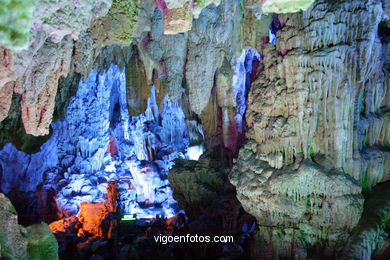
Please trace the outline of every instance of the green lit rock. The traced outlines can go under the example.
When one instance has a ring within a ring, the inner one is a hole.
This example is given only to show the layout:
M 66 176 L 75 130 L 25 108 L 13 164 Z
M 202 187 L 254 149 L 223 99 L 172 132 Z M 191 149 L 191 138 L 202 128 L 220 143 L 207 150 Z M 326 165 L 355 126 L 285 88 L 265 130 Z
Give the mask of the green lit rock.
M 269 0 L 263 2 L 261 8 L 264 13 L 293 13 L 308 9 L 315 0 Z
M 33 0 L 0 0 L 0 44 L 7 48 L 18 47 L 23 47 L 28 44 L 29 39 L 29 35 L 32 19 L 34 9 L 35 5 Z
M 23 260 L 27 258 L 27 233 L 25 228 L 19 225 L 18 226 L 17 214 L 15 209 L 8 198 L 4 194 L 0 193 L 0 259 L 8 260 L 9 259 L 19 259 Z
M 108 45 L 113 44 L 126 45 L 130 45 L 131 43 L 138 19 L 139 13 L 139 0 L 113 0 L 112 5 L 107 15 L 95 21 L 92 28 L 92 33 L 97 39 L 97 45 Z
M 49 227 L 45 222 L 40 224 L 35 224 L 27 227 L 28 237 L 28 245 L 27 249 L 28 257 L 27 259 L 34 260 L 45 260 L 47 259 L 54 260 L 58 259 L 58 245 L 57 241 L 54 236 Z

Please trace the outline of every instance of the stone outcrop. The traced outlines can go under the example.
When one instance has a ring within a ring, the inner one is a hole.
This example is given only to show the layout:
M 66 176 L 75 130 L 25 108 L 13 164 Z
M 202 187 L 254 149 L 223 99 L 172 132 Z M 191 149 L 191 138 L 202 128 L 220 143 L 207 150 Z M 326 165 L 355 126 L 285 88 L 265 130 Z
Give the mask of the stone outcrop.
M 157 6 L 164 15 L 164 34 L 172 34 L 183 33 L 189 31 L 192 27 L 193 19 L 197 19 L 203 8 L 207 6 L 212 4 L 219 5 L 220 0 L 163 0 L 156 0 Z
M 69 70 L 87 76 L 92 68 L 94 59 L 98 56 L 101 47 L 108 44 L 130 44 L 138 15 L 138 2 L 130 1 L 115 0 L 111 8 L 111 0 L 83 1 L 37 1 L 38 8 L 33 9 L 32 22 L 25 36 L 20 33 L 20 37 L 29 38 L 28 45 L 22 49 L 15 48 L 18 43 L 5 45 L 8 49 L 4 49 L 1 58 L 7 64 L 1 66 L 2 79 L 0 83 L 0 105 L 0 122 L 8 115 L 13 94 L 21 95 L 21 116 L 26 133 L 36 136 L 49 135 L 49 126 L 52 121 L 59 79 L 68 75 Z M 12 12 L 13 8 L 25 8 L 26 12 L 31 9 L 28 4 L 12 0 L 9 16 L 5 15 L 4 17 L 15 18 Z M 16 9 L 16 13 L 22 15 L 22 11 Z M 15 26 L 21 30 L 28 25 L 21 27 Z M 21 23 L 25 20 L 18 19 Z M 23 15 L 27 19 L 28 15 Z
M 224 169 L 223 165 L 203 155 L 202 155 L 199 161 L 177 160 L 176 159 L 174 168 L 169 173 L 168 178 L 170 183 L 174 190 L 173 197 L 177 200 L 180 207 L 186 209 L 187 215 L 194 218 L 200 216 L 212 203 L 219 193 L 223 193 L 233 189 L 227 180 L 228 170 Z
M 80 211 L 78 217 L 79 220 L 82 225 L 82 230 L 88 234 L 95 236 L 102 237 L 106 237 L 107 235 L 109 223 L 108 218 L 110 212 L 108 207 L 106 203 L 102 202 L 95 203 L 91 203 L 81 202 L 80 205 Z
M 18 84 L 14 91 L 22 96 L 21 103 L 21 108 L 22 118 L 26 133 L 36 135 L 36 136 L 49 134 L 48 129 L 52 119 L 59 78 L 67 75 L 70 67 L 74 42 L 78 40 L 81 32 L 87 29 L 93 19 L 106 14 L 110 5 L 111 1 L 97 1 L 92 5 L 87 1 L 70 2 L 68 1 L 59 1 L 55 2 L 48 1 L 39 3 L 39 8 L 35 9 L 30 36 L 29 44 L 26 49 L 18 50 L 13 50 L 14 62 L 12 69 L 18 80 Z
M 91 31 L 94 41 L 94 46 L 101 46 L 114 44 L 123 45 L 130 45 L 132 42 L 133 34 L 136 28 L 136 24 L 138 20 L 140 0 L 113 0 L 110 8 L 107 14 L 103 17 L 94 20 L 91 26 Z
M 28 259 L 34 260 L 45 259 L 58 259 L 58 245 L 56 240 L 50 229 L 46 223 L 36 224 L 29 226 L 26 228 L 18 224 L 18 216 L 11 202 L 4 194 L 0 193 L 0 259 L 7 259 L 23 260 Z
M 15 210 L 10 201 L 4 194 L 0 193 L 0 244 L 1 248 L 0 250 L 1 254 L 0 257 L 6 259 L 27 259 L 27 232 L 25 228 L 19 225 L 18 226 L 17 214 Z
M 307 10 L 300 13 L 279 15 L 280 27 L 276 33 L 276 44 L 264 43 L 259 46 L 263 66 L 258 79 L 253 82 L 248 98 L 248 108 L 246 112 L 248 142 L 241 150 L 229 179 L 236 186 L 237 196 L 245 210 L 256 217 L 260 226 L 256 236 L 257 252 L 265 258 L 292 257 L 305 258 L 320 255 L 333 258 L 341 255 L 345 245 L 358 223 L 362 212 L 363 200 L 361 193 L 378 183 L 389 180 L 388 95 L 388 67 L 384 53 L 387 49 L 387 44 L 380 25 L 387 19 L 381 1 L 345 1 L 331 2 L 318 0 Z
M 368 259 L 372 258 L 385 259 L 380 257 L 390 246 L 389 231 L 390 233 L 390 202 L 388 198 L 390 197 L 390 182 L 385 182 L 387 183 L 379 184 L 373 188 L 373 190 L 366 194 L 363 213 L 358 225 L 355 228 L 351 238 L 345 246 L 343 258 L 346 259 Z
M 260 2 L 261 10 L 265 13 L 293 13 L 297 12 L 301 10 L 305 10 L 309 8 L 311 4 L 313 4 L 315 0 L 266 0 L 262 0 L 258 2 Z
M 10 109 L 12 101 L 12 97 L 15 84 L 16 77 L 14 73 L 12 72 L 11 67 L 13 62 L 12 59 L 12 52 L 9 50 L 1 48 L 0 61 L 0 121 L 4 120 L 8 116 L 8 112 Z
M 54 236 L 49 227 L 45 222 L 40 224 L 35 224 L 27 227 L 28 239 L 28 247 L 27 245 L 28 258 L 26 259 L 37 260 L 51 259 L 55 260 L 58 259 L 58 244 Z
M 252 141 L 240 150 L 240 156 L 230 175 L 230 180 L 237 190 L 237 197 L 246 211 L 256 217 L 260 226 L 260 234 L 263 246 L 262 255 L 268 255 L 271 251 L 267 247 L 271 248 L 276 247 L 276 257 L 293 257 L 294 252 L 304 251 L 308 247 L 314 247 L 320 244 L 327 250 L 335 250 L 332 252 L 324 252 L 324 255 L 340 252 L 353 228 L 358 224 L 363 208 L 363 198 L 361 194 L 361 187 L 349 176 L 334 169 L 328 169 L 309 160 L 305 160 L 296 165 L 286 166 L 281 169 L 275 169 L 266 162 L 261 160 L 261 156 L 255 153 L 256 149 L 256 143 Z M 288 234 L 285 238 L 280 232 Z M 287 249 L 290 244 L 291 248 Z
M 72 217 L 64 218 L 63 218 L 57 221 L 53 222 L 49 224 L 50 229 L 53 234 L 62 234 L 60 233 L 71 234 L 76 233 L 76 225 L 78 222 L 78 218 L 75 216 L 70 216 Z
M 25 47 L 28 43 L 31 24 L 33 18 L 33 14 L 35 7 L 35 1 L 11 0 L 7 1 L 2 1 L 0 8 L 0 45 L 8 48 L 11 47 Z

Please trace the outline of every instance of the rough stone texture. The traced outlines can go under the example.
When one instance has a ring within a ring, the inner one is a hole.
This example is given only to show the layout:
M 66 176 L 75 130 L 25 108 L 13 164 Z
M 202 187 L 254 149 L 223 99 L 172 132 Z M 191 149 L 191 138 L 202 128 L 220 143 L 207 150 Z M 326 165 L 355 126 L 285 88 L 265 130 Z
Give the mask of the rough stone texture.
M 107 15 L 94 21 L 91 27 L 92 34 L 95 41 L 96 46 L 108 45 L 112 44 L 127 45 L 131 44 L 134 31 L 135 31 L 137 20 L 138 22 L 139 6 L 139 0 L 113 0 L 112 5 Z
M 168 178 L 170 183 L 174 190 L 173 196 L 177 200 L 180 207 L 186 209 L 186 213 L 191 217 L 198 217 L 204 212 L 207 207 L 211 205 L 213 201 L 217 196 L 217 194 L 225 192 L 232 188 L 227 180 L 228 170 L 224 169 L 223 165 L 203 155 L 199 161 L 177 160 L 176 159 L 174 168 L 169 173 Z
M 27 232 L 25 228 L 19 225 L 18 226 L 17 214 L 15 210 L 10 201 L 4 194 L 0 193 L 0 241 L 1 251 L 0 257 L 3 259 L 21 259 L 19 260 L 27 259 Z
M 379 257 L 384 251 L 390 247 L 390 238 L 389 234 L 390 230 L 390 182 L 385 182 L 387 183 L 379 184 L 374 187 L 372 191 L 365 195 L 365 200 L 363 213 L 358 225 L 355 229 L 349 242 L 345 246 L 343 258 L 345 259 L 387 259 Z
M 78 223 L 78 219 L 76 216 L 72 216 L 70 217 L 61 219 L 57 221 L 53 222 L 49 224 L 50 229 L 53 234 L 60 233 L 65 233 L 69 234 L 76 233 L 76 227 L 74 226 Z
M 174 34 L 187 32 L 192 28 L 193 18 L 197 19 L 201 13 L 202 9 L 209 5 L 213 4 L 218 5 L 220 4 L 220 0 L 194 0 L 196 1 L 188 0 L 156 0 L 157 6 L 164 15 L 164 34 Z
M 239 162 L 233 167 L 230 180 L 237 190 L 237 197 L 247 212 L 255 216 L 261 228 L 260 233 L 262 237 L 264 249 L 263 254 L 268 255 L 271 250 L 266 247 L 277 247 L 276 253 L 278 257 L 292 257 L 290 249 L 303 250 L 308 247 L 321 245 L 329 251 L 323 254 L 330 254 L 341 251 L 347 239 L 348 235 L 357 224 L 363 209 L 363 198 L 360 193 L 361 188 L 351 177 L 336 170 L 327 169 L 309 160 L 305 160 L 296 166 L 287 166 L 279 170 L 272 167 L 266 162 L 261 160 L 260 155 L 255 153 L 256 149 L 256 143 L 252 141 L 240 150 Z M 268 236 L 268 232 L 272 232 L 273 236 Z M 289 234 L 284 237 L 283 232 Z
M 11 106 L 12 100 L 12 96 L 14 88 L 16 77 L 12 71 L 12 51 L 2 48 L 0 48 L 1 51 L 0 56 L 0 122 L 5 119 L 8 115 L 9 110 Z
M 204 9 L 199 18 L 194 22 L 193 27 L 189 34 L 189 38 L 186 70 L 185 74 L 188 91 L 188 96 L 191 108 L 196 114 L 200 115 L 208 103 L 211 90 L 214 84 L 214 78 L 216 70 L 223 65 L 225 57 L 230 61 L 231 55 L 234 55 L 235 50 L 228 47 L 232 44 L 237 44 L 235 34 L 239 33 L 239 24 L 234 22 L 238 17 L 230 15 L 233 13 L 240 13 L 239 7 L 239 3 L 235 1 L 224 1 L 217 7 L 212 5 Z
M 193 16 L 192 11 L 191 13 L 190 9 L 188 2 L 187 4 L 181 7 L 175 8 L 169 8 L 169 4 L 168 7 L 169 11 L 167 11 L 167 13 L 164 17 L 164 34 L 168 34 L 166 35 L 173 34 L 182 33 L 186 32 L 190 30 L 192 26 Z
M 1 151 L 0 165 L 2 170 L 0 190 L 5 193 L 11 192 L 12 190 L 27 191 L 36 191 L 37 185 L 43 181 L 43 172 L 50 168 L 58 164 L 58 159 L 56 155 L 57 151 L 57 147 L 55 147 L 55 140 L 50 140 L 43 145 L 42 144 L 40 151 L 30 155 L 18 150 L 9 142 Z
M 23 49 L 13 49 L 13 62 L 15 63 L 10 65 L 18 83 L 14 91 L 22 96 L 21 101 L 21 110 L 23 123 L 27 134 L 32 134 L 37 136 L 49 134 L 48 129 L 52 119 L 59 77 L 67 75 L 70 65 L 74 42 L 79 40 L 80 32 L 85 31 L 90 25 L 92 19 L 106 14 L 111 3 L 110 0 L 97 1 L 85 0 L 75 2 L 61 0 L 63 1 L 41 1 L 36 4 L 40 7 L 35 9 L 33 19 L 28 47 Z M 1 86 L 2 99 L 10 100 L 13 92 L 9 91 L 9 86 L 5 88 Z M 1 114 L 7 114 L 8 106 L 1 106 Z
M 58 244 L 54 236 L 49 227 L 45 222 L 40 224 L 35 224 L 27 227 L 28 237 L 28 245 L 27 249 L 28 255 L 27 259 L 36 260 L 44 260 L 48 259 L 53 260 L 59 259 L 58 256 Z
M 297 12 L 301 10 L 305 10 L 311 6 L 314 2 L 316 0 L 261 0 L 260 3 L 261 8 L 264 13 L 292 13 Z
M 283 27 L 277 34 L 278 39 L 275 46 L 267 43 L 262 50 L 265 69 L 261 76 L 254 84 L 248 100 L 247 122 L 250 129 L 247 136 L 256 141 L 258 152 L 263 160 L 277 168 L 316 154 L 323 154 L 336 167 L 341 169 L 363 183 L 365 189 L 390 178 L 389 152 L 388 111 L 389 74 L 387 69 L 383 70 L 382 46 L 378 33 L 378 25 L 384 16 L 381 1 L 345 1 L 333 2 L 317 1 L 307 10 L 300 14 L 284 15 L 279 16 Z
M 108 229 L 108 223 L 109 208 L 107 207 L 107 203 L 102 202 L 96 203 L 90 203 L 82 202 L 80 205 L 80 211 L 78 217 L 79 221 L 82 223 L 82 227 L 83 231 L 95 236 L 102 237 L 106 237 Z
M 31 24 L 33 16 L 33 12 L 35 8 L 35 1 L 11 0 L 5 0 L 0 2 L 0 45 L 7 47 L 25 47 L 28 43 Z

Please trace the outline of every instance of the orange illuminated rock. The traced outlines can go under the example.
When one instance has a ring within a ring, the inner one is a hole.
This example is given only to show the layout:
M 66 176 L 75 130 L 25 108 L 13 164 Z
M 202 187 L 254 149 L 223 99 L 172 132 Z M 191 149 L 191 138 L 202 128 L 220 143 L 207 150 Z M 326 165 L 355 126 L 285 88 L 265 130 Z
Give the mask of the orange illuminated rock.
M 72 216 L 67 218 L 66 218 L 53 222 L 49 225 L 50 228 L 53 233 L 58 233 L 60 232 L 69 234 L 77 232 L 76 231 L 76 224 L 78 223 L 78 219 L 76 216 Z
M 80 205 L 80 211 L 78 216 L 79 220 L 82 224 L 82 230 L 92 235 L 100 237 L 105 237 L 107 233 L 109 222 L 108 223 L 109 208 L 107 207 L 107 203 L 100 202 L 98 203 L 91 203 L 82 202 Z

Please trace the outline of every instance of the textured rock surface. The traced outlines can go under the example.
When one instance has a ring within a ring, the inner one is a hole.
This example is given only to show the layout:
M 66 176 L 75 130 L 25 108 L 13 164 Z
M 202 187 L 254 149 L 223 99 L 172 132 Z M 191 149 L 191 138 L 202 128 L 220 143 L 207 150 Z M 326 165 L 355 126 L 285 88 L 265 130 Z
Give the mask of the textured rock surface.
M 272 167 L 266 162 L 261 160 L 260 155 L 254 153 L 257 143 L 251 142 L 240 150 L 239 160 L 232 170 L 230 180 L 237 190 L 237 197 L 247 212 L 255 216 L 263 230 L 264 242 L 269 246 L 283 247 L 283 243 L 295 246 L 297 250 L 303 250 L 307 247 L 321 244 L 326 248 L 340 252 L 347 239 L 348 235 L 357 224 L 363 209 L 363 197 L 360 193 L 361 188 L 351 177 L 336 170 L 330 170 L 308 160 L 302 161 L 294 170 L 294 165 L 284 167 L 279 170 Z M 277 257 L 293 257 L 281 247 L 275 251 L 281 255 Z M 298 235 L 296 237 L 282 236 L 279 232 L 285 232 Z M 276 236 L 268 237 L 266 230 Z M 263 255 L 270 252 L 267 248 Z
M 27 246 L 28 258 L 26 259 L 37 260 L 51 259 L 55 260 L 58 259 L 58 244 L 54 236 L 49 227 L 45 222 L 40 224 L 35 224 L 27 227 L 28 239 L 28 248 Z
M 17 218 L 17 214 L 9 199 L 0 192 L 0 234 L 1 258 L 8 259 L 27 259 L 27 233 L 26 229 L 18 224 Z
M 176 160 L 174 168 L 169 172 L 168 179 L 174 190 L 173 196 L 178 202 L 180 207 L 186 209 L 186 213 L 191 217 L 198 217 L 210 206 L 219 193 L 223 193 L 229 190 L 232 190 L 227 178 L 228 170 L 224 169 L 223 165 L 210 159 L 203 155 L 199 161 Z
M 381 255 L 386 249 L 390 247 L 390 239 L 389 235 L 390 229 L 390 182 L 385 183 L 375 186 L 372 191 L 365 195 L 364 211 L 358 225 L 355 229 L 350 240 L 346 245 L 344 251 L 344 259 L 370 259 Z
M 193 28 L 189 34 L 189 38 L 187 60 L 185 76 L 188 86 L 188 96 L 191 108 L 199 116 L 207 105 L 209 101 L 206 97 L 210 96 L 211 90 L 214 85 L 214 77 L 217 69 L 221 67 L 226 56 L 228 64 L 231 60 L 231 56 L 235 50 L 228 47 L 236 42 L 235 33 L 238 33 L 238 24 L 234 25 L 237 18 L 230 14 L 239 12 L 239 3 L 235 1 L 225 1 L 218 6 L 208 6 L 200 16 L 198 20 L 194 21 Z M 201 66 L 198 64 L 204 64 Z
M 126 103 L 126 95 L 125 72 L 113 65 L 106 71 L 92 71 L 87 81 L 80 81 L 76 96 L 71 98 L 64 120 L 52 124 L 53 133 L 50 139 L 43 145 L 38 153 L 28 154 L 17 150 L 10 142 L 0 152 L 0 165 L 2 170 L 1 189 L 7 193 L 13 191 L 26 192 L 39 190 L 42 195 L 42 207 L 51 207 L 53 217 L 49 218 L 56 221 L 55 206 L 47 204 L 55 198 L 47 197 L 54 192 L 60 215 L 66 217 L 77 214 L 81 202 L 104 202 L 108 181 L 118 181 L 121 195 L 121 211 L 127 213 L 137 213 L 141 217 L 164 213 L 169 216 L 174 215 L 177 207 L 172 197 L 172 192 L 167 179 L 167 172 L 173 165 L 173 160 L 178 157 L 185 158 L 189 141 L 189 136 L 184 114 L 177 101 L 171 101 L 167 96 L 163 101 L 161 113 L 158 109 L 156 102 L 155 88 L 151 87 L 146 110 L 137 117 L 129 116 Z
M 78 222 L 78 218 L 76 216 L 72 216 L 70 217 L 61 219 L 61 220 L 56 221 L 49 224 L 49 228 L 50 228 L 53 234 L 60 233 L 65 233 L 70 234 L 75 233 L 76 229 L 75 226 Z
M 2 192 L 7 193 L 12 190 L 31 191 L 35 191 L 37 185 L 43 181 L 43 172 L 50 168 L 55 166 L 58 162 L 57 153 L 57 149 L 55 146 L 56 142 L 52 139 L 47 142 L 41 147 L 40 152 L 33 154 L 27 154 L 18 150 L 10 143 L 3 148 L 0 153 L 1 154 L 0 163 L 2 171 L 1 182 L 1 188 Z
M 67 75 L 70 66 L 70 62 L 75 41 L 79 40 L 80 33 L 84 31 L 89 27 L 92 20 L 106 14 L 111 4 L 111 0 L 97 1 L 84 0 L 76 2 L 62 1 L 39 1 L 36 4 L 40 7 L 35 9 L 30 33 L 29 44 L 25 49 L 13 49 L 13 62 L 9 66 L 14 74 L 18 83 L 13 91 L 21 95 L 21 111 L 23 123 L 27 134 L 32 134 L 37 136 L 49 134 L 48 129 L 52 119 L 59 77 Z M 2 99 L 11 100 L 13 92 L 9 91 L 9 84 L 7 89 L 1 86 Z M 7 106 L 1 108 L 1 114 L 8 114 Z M 15 6 L 26 6 L 20 3 Z
M 95 20 L 91 27 L 92 34 L 95 41 L 95 46 L 107 45 L 112 44 L 127 45 L 131 44 L 134 31 L 135 31 L 137 20 L 138 22 L 139 6 L 139 0 L 113 0 L 109 11 L 106 16 Z
M 33 12 L 35 8 L 35 1 L 11 0 L 5 0 L 0 3 L 0 45 L 7 47 L 23 47 L 27 45 L 29 38 L 29 34 L 32 20 L 33 16 Z
M 310 5 L 316 0 L 265 0 L 261 0 L 260 2 L 261 8 L 264 13 L 292 13 L 297 12 L 301 10 L 305 10 L 310 7 Z
M 102 202 L 98 203 L 88 203 L 82 202 L 80 205 L 80 211 L 78 217 L 79 221 L 83 224 L 82 229 L 86 232 L 90 234 L 95 236 L 104 237 L 107 235 L 108 227 L 109 222 L 108 221 L 109 209 L 107 208 L 107 204 Z
M 188 31 L 192 28 L 193 18 L 197 19 L 203 8 L 211 4 L 219 5 L 220 0 L 194 0 L 196 1 L 188 0 L 156 0 L 157 6 L 164 15 L 164 34 L 172 34 L 183 33 Z
M 260 51 L 264 67 L 258 79 L 253 83 L 248 99 L 248 109 L 246 115 L 249 141 L 240 151 L 240 155 L 229 178 L 237 189 L 237 196 L 246 211 L 257 217 L 260 227 L 256 235 L 257 253 L 265 258 L 292 257 L 304 258 L 320 255 L 333 258 L 340 255 L 362 213 L 363 198 L 360 189 L 366 190 L 378 183 L 389 179 L 388 97 L 388 66 L 386 61 L 387 41 L 378 30 L 380 23 L 386 19 L 381 1 L 339 1 L 335 2 L 317 1 L 308 10 L 298 14 L 280 15 L 281 29 L 276 32 L 276 44 L 261 44 Z
M 12 52 L 9 50 L 1 48 L 0 61 L 0 122 L 5 119 L 8 115 L 9 110 L 11 106 L 13 93 L 16 77 L 12 70 Z
M 301 14 L 285 15 L 280 16 L 283 27 L 277 34 L 276 46 L 266 44 L 262 50 L 265 71 L 253 86 L 249 98 L 247 121 L 249 128 L 248 137 L 257 141 L 257 150 L 270 165 L 278 168 L 304 158 L 309 158 L 315 154 L 323 154 L 336 167 L 342 169 L 363 183 L 365 189 L 390 178 L 389 153 L 387 148 L 389 144 L 388 125 L 388 69 L 383 70 L 382 44 L 378 35 L 378 26 L 383 16 L 381 1 L 370 1 L 366 3 L 358 1 L 343 1 L 331 4 L 323 1 L 316 1 L 311 8 Z M 331 12 L 325 10 L 336 10 Z

